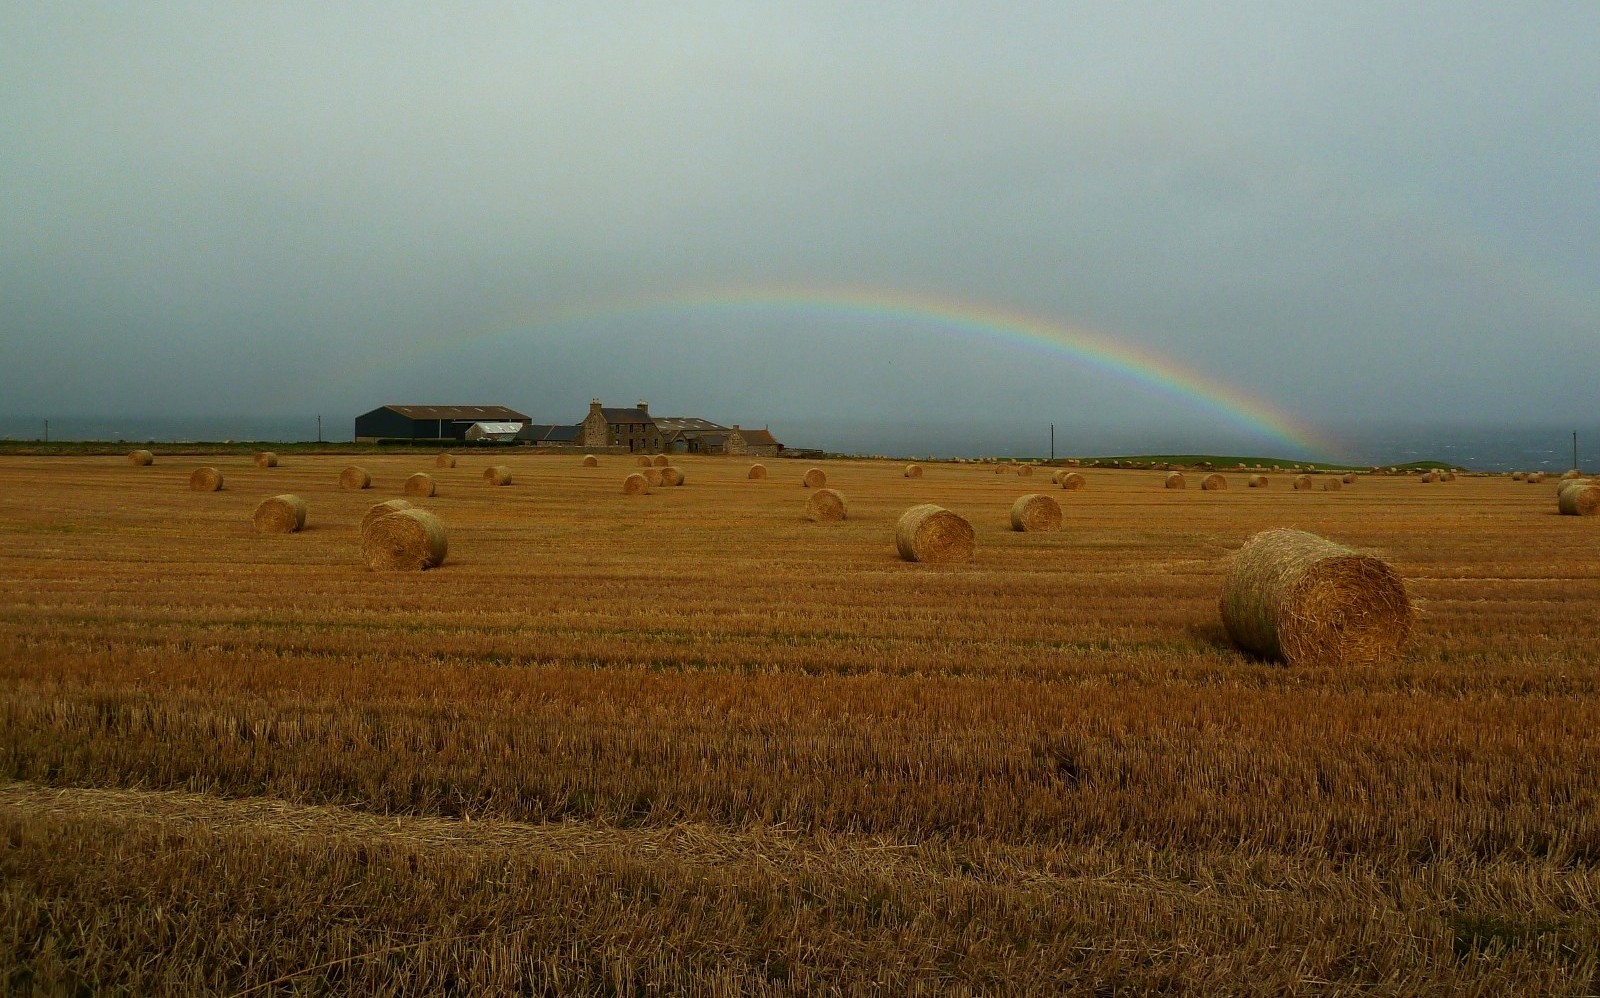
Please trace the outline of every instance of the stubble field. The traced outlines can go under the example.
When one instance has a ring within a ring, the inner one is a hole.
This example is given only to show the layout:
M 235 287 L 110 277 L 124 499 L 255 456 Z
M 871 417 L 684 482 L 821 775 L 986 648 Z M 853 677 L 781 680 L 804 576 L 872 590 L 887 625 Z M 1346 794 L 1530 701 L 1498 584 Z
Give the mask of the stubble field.
M 624 497 L 629 459 L 510 455 L 514 485 L 486 487 L 476 452 L 447 471 L 421 455 L 364 457 L 374 489 L 339 489 L 348 456 L 297 456 L 265 470 L 242 458 L 0 458 L 0 981 L 16 992 L 710 994 L 1220 993 L 1585 994 L 1600 991 L 1600 617 L 1600 521 L 1555 515 L 1554 483 L 1367 477 L 1337 493 L 1291 491 L 1285 474 L 1265 489 L 1163 490 L 1161 473 L 1088 469 L 1081 493 L 985 467 L 931 464 L 920 481 L 881 461 L 821 464 L 850 504 L 845 523 L 807 522 L 801 463 L 769 458 L 770 481 L 745 481 L 745 460 L 680 458 L 687 484 Z M 1295 669 L 1251 660 L 1227 645 L 1216 607 L 1226 555 L 1256 529 L 1305 528 L 1390 559 L 1422 607 L 1414 642 L 1402 659 L 1368 669 Z M 360 563 L 357 521 L 419 469 L 434 475 L 451 551 L 441 570 L 375 575 Z M 900 511 L 931 500 L 968 516 L 978 532 L 973 564 L 938 568 L 899 562 L 891 538 Z M 294 536 L 258 536 L 249 519 L 260 499 L 287 491 L 309 502 L 309 528 Z M 1006 511 L 1020 493 L 1049 492 L 1066 513 L 1061 533 L 1011 533 Z M 189 492 L 188 472 L 206 463 L 224 470 L 223 492 Z

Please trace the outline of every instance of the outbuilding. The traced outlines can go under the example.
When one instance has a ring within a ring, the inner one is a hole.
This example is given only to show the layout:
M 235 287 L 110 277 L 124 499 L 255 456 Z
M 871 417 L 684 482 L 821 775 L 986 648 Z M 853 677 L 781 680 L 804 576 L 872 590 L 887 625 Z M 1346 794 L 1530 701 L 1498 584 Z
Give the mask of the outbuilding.
M 385 405 L 356 417 L 354 434 L 356 442 L 375 442 L 386 439 L 443 441 L 468 439 L 466 431 L 476 423 L 513 424 L 512 437 L 525 424 L 531 422 L 530 417 L 504 406 L 488 405 L 442 406 L 412 405 Z

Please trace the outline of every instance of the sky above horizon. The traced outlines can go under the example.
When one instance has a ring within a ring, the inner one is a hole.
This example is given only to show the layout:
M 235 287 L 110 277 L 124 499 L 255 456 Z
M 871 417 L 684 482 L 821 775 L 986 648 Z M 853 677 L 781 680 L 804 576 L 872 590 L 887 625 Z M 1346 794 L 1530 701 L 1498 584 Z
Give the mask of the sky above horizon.
M 505 403 L 544 421 L 577 420 L 591 397 L 750 425 L 791 421 L 859 428 L 1047 424 L 1148 439 L 1150 447 L 1302 443 L 1315 451 L 1350 426 L 1392 423 L 1593 423 L 1600 343 L 1600 5 L 1328 4 L 785 4 L 581 5 L 85 5 L 5 4 L 0 21 L 0 416 L 356 413 L 384 403 Z

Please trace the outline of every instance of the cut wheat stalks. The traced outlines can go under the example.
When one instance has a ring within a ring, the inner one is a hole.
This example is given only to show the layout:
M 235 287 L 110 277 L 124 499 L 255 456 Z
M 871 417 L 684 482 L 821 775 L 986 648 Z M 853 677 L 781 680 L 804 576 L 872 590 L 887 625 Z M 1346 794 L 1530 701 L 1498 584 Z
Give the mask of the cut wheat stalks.
M 305 526 L 307 514 L 307 503 L 293 494 L 282 494 L 267 498 L 259 504 L 253 515 L 253 524 L 256 531 L 262 533 L 296 533 Z
M 1184 477 L 1181 473 L 1174 471 L 1166 475 L 1164 482 L 1164 488 L 1180 490 L 1186 488 L 1186 481 Z
M 768 472 L 765 466 L 759 463 L 751 466 L 747 473 L 747 480 L 765 480 L 768 476 Z
M 974 552 L 975 534 L 969 522 L 959 515 L 934 504 L 922 504 L 907 510 L 898 520 L 896 528 L 896 546 L 901 558 L 908 561 L 927 563 L 953 563 L 970 561 Z
M 838 491 L 828 488 L 819 488 L 810 495 L 807 502 L 807 517 L 814 522 L 834 522 L 846 520 L 847 508 L 845 499 Z
M 1201 487 L 1203 491 L 1223 491 L 1228 489 L 1227 479 L 1222 474 L 1210 474 L 1202 480 Z
M 1387 563 L 1309 533 L 1288 529 L 1273 529 L 1251 536 L 1228 564 L 1220 605 L 1224 625 L 1233 641 L 1246 650 L 1269 659 L 1280 659 L 1291 665 L 1335 665 L 1372 664 L 1398 655 L 1409 637 L 1416 614 L 1403 582 Z
M 369 488 L 371 484 L 370 476 L 364 468 L 357 466 L 348 466 L 340 473 L 340 486 L 347 489 L 359 490 Z
M 484 469 L 483 476 L 485 483 L 492 487 L 500 487 L 512 485 L 513 477 L 509 467 L 504 465 L 492 465 Z
M 370 507 L 361 520 L 360 528 L 364 533 L 371 523 L 384 516 L 403 510 L 414 508 L 410 502 L 401 498 L 396 498 L 377 503 Z
M 274 468 L 278 466 L 278 458 L 276 454 L 272 452 L 258 452 L 253 455 L 253 462 L 256 467 L 265 468 Z
M 416 508 L 408 508 L 389 513 L 373 520 L 362 532 L 361 550 L 363 559 L 371 570 L 416 571 L 437 567 L 444 562 L 449 547 L 443 525 L 432 513 Z
M 457 460 L 455 456 L 447 452 L 436 455 L 435 464 L 436 468 L 447 469 L 455 468 L 457 464 Z
M 1062 524 L 1062 514 L 1059 504 L 1050 496 L 1043 494 L 1026 494 L 1015 500 L 1010 510 L 1010 520 L 1013 531 L 1034 532 L 1058 531 Z
M 673 487 L 682 486 L 685 481 L 685 473 L 678 467 L 670 465 L 659 469 L 663 485 Z
M 405 481 L 403 490 L 406 495 L 425 498 L 435 496 L 436 486 L 434 479 L 426 473 L 418 472 L 408 477 Z
M 623 494 L 628 495 L 645 495 L 649 493 L 649 482 L 645 475 L 637 472 L 626 476 L 623 483 Z
M 820 468 L 811 468 L 805 472 L 802 481 L 803 486 L 809 488 L 818 488 L 825 487 L 827 479 L 825 474 Z
M 144 449 L 132 450 L 128 455 L 129 463 L 135 466 L 148 466 L 152 464 L 154 460 L 154 456 L 151 451 Z
M 204 467 L 193 470 L 189 480 L 189 488 L 194 491 L 201 492 L 214 492 L 222 489 L 224 481 L 222 473 L 214 467 Z
M 1600 509 L 1600 481 L 1576 479 L 1563 482 L 1558 491 L 1558 510 L 1562 515 L 1595 516 Z

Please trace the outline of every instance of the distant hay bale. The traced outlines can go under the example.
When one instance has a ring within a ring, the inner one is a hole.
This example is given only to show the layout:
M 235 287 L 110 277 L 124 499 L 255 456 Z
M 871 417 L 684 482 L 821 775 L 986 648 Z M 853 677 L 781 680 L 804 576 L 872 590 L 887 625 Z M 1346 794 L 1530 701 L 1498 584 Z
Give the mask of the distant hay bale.
M 826 486 L 826 475 L 820 468 L 811 468 L 806 471 L 803 477 L 802 483 L 804 487 L 811 488 L 820 488 Z
M 1355 484 L 1357 480 L 1357 477 L 1355 473 L 1348 473 L 1343 476 L 1342 480 L 1343 484 Z
M 1080 459 L 1067 459 L 1066 464 L 1069 467 L 1075 468 L 1080 466 Z
M 1520 482 L 1525 480 L 1527 476 L 1525 472 L 1513 472 L 1510 478 L 1514 481 Z
M 154 460 L 154 456 L 151 451 L 144 449 L 132 450 L 128 455 L 129 463 L 135 466 L 148 466 L 152 464 Z
M 373 522 L 380 518 L 402 510 L 414 508 L 406 499 L 396 498 L 377 503 L 370 507 L 363 517 L 360 524 L 360 530 L 364 533 Z
M 1006 473 L 1007 469 L 1003 466 L 996 466 L 993 472 L 997 475 L 1001 475 Z
M 1322 491 L 1340 491 L 1342 488 L 1342 479 L 1335 477 L 1326 478 L 1322 483 Z
M 807 503 L 807 517 L 814 522 L 833 522 L 845 520 L 847 516 L 846 500 L 838 491 L 828 488 L 819 488 L 809 496 Z
M 1560 477 L 1562 481 L 1580 480 L 1583 476 L 1581 471 L 1576 468 L 1573 468 L 1563 473 Z
M 445 452 L 437 455 L 435 459 L 435 464 L 436 468 L 449 469 L 455 468 L 457 464 L 457 458 L 452 454 Z
M 1086 488 L 1086 479 L 1080 473 L 1074 472 L 1069 472 L 1060 476 L 1059 485 L 1064 490 L 1076 491 Z
M 437 567 L 444 562 L 449 547 L 443 525 L 432 513 L 416 508 L 399 510 L 376 518 L 362 530 L 361 554 L 369 570 L 416 571 Z
M 624 479 L 623 490 L 625 495 L 644 495 L 649 493 L 649 483 L 644 474 L 637 473 L 631 473 Z
M 510 468 L 504 465 L 491 465 L 484 469 L 483 474 L 484 482 L 493 487 L 508 486 L 512 484 L 513 478 Z
M 1224 475 L 1214 473 L 1206 476 L 1202 481 L 1201 485 L 1202 491 L 1220 491 L 1227 490 L 1228 486 L 1227 480 Z
M 214 492 L 223 489 L 223 475 L 219 470 L 213 467 L 203 467 L 195 470 L 191 475 L 189 481 L 189 488 L 194 491 L 203 492 Z
M 658 467 L 666 467 L 671 463 L 666 454 L 657 454 L 653 459 L 653 466 Z
M 1558 490 L 1558 510 L 1562 515 L 1595 516 L 1600 509 L 1600 482 L 1590 480 L 1577 479 L 1564 482 Z
M 1452 482 L 1456 480 L 1457 476 L 1454 471 L 1446 471 L 1441 475 L 1441 480 L 1445 482 Z
M 1424 484 L 1430 484 L 1436 482 L 1436 475 L 1432 472 L 1427 472 L 1422 474 L 1419 480 Z
M 305 525 L 307 514 L 307 503 L 293 494 L 282 494 L 267 498 L 259 504 L 253 515 L 253 523 L 256 531 L 262 533 L 292 533 L 301 530 Z
M 1525 480 L 1531 484 L 1542 484 L 1545 479 L 1545 474 L 1541 472 L 1535 472 L 1528 475 Z
M 1010 511 L 1011 526 L 1014 531 L 1031 532 L 1044 532 L 1060 530 L 1062 522 L 1062 514 L 1059 504 L 1050 496 L 1043 494 L 1026 494 L 1015 500 Z
M 1293 480 L 1292 486 L 1293 490 L 1311 490 L 1313 487 L 1313 482 L 1310 476 L 1301 474 L 1296 476 Z
M 1017 469 L 1017 473 L 1019 476 L 1028 477 L 1033 475 L 1033 467 L 1030 465 L 1022 465 Z
M 747 480 L 766 480 L 768 476 L 767 468 L 763 465 L 758 463 L 751 466 L 747 473 Z
M 1186 489 L 1186 481 L 1183 475 L 1179 472 L 1175 471 L 1168 473 L 1163 484 L 1166 489 Z
M 582 467 L 598 467 L 599 463 L 598 458 L 592 454 L 588 454 L 582 460 Z
M 1249 476 L 1247 484 L 1249 488 L 1267 488 L 1270 480 L 1264 475 L 1257 474 Z
M 1269 659 L 1280 659 L 1291 665 L 1335 665 L 1372 664 L 1400 653 L 1414 624 L 1415 612 L 1402 580 L 1387 563 L 1309 533 L 1286 528 L 1259 532 L 1247 540 L 1228 565 L 1219 608 L 1228 634 L 1238 646 Z
M 418 472 L 408 477 L 404 484 L 404 493 L 409 496 L 430 497 L 435 496 L 436 488 L 434 479 L 426 473 Z
M 638 473 L 643 475 L 652 488 L 662 486 L 664 480 L 663 469 L 653 466 L 643 469 Z
M 256 467 L 267 468 L 274 468 L 278 466 L 278 458 L 276 454 L 272 452 L 258 452 L 253 455 L 253 462 Z
M 896 545 L 901 558 L 908 561 L 928 563 L 949 563 L 971 561 L 976 536 L 970 524 L 959 515 L 934 504 L 923 504 L 908 509 L 899 519 L 896 529 Z
M 923 477 L 923 468 L 918 464 L 913 463 L 906 466 L 904 472 L 904 477 L 910 479 L 919 479 Z
M 674 487 L 683 485 L 685 480 L 685 476 L 682 470 L 678 467 L 669 465 L 660 469 L 661 478 L 664 485 Z
M 371 483 L 370 475 L 364 468 L 352 465 L 347 467 L 342 471 L 339 479 L 341 487 L 348 489 L 359 490 L 369 488 Z
M 647 456 L 642 455 L 635 458 L 635 463 L 637 467 L 652 467 L 652 460 Z

